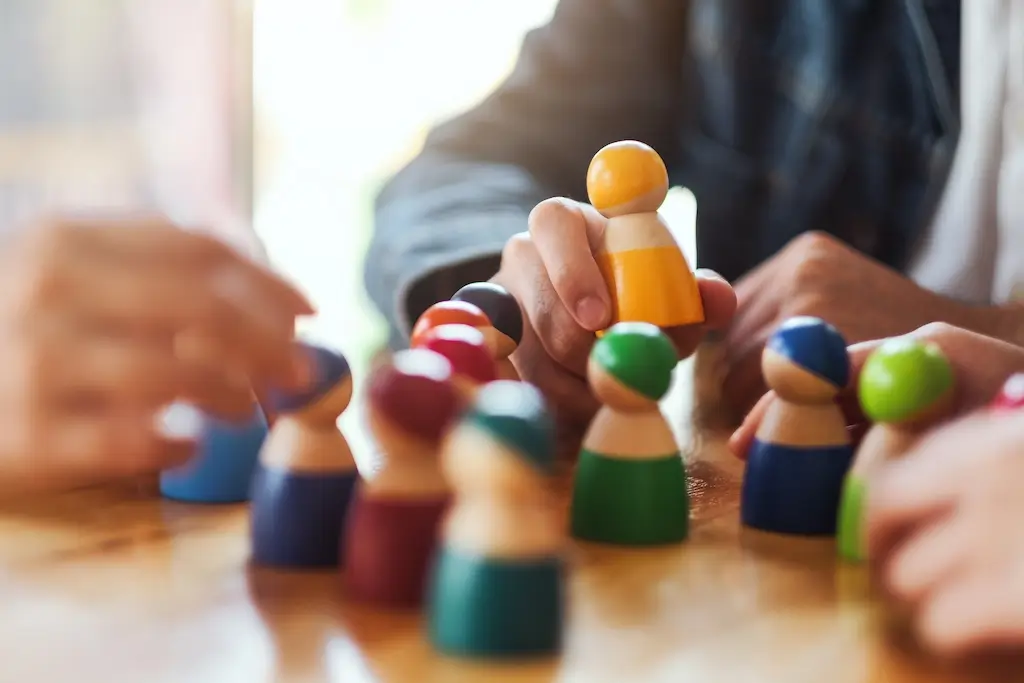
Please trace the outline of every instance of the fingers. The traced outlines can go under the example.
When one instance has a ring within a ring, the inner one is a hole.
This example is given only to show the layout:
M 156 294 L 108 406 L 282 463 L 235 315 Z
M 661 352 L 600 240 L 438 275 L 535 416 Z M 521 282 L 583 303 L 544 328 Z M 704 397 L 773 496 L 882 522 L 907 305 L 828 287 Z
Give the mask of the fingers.
M 730 284 L 716 272 L 706 269 L 699 269 L 695 273 L 697 283 L 704 308 L 705 320 L 703 324 L 672 328 L 665 331 L 675 343 L 680 358 L 686 358 L 693 354 L 708 331 L 718 331 L 727 328 L 736 310 L 736 295 Z
M 954 371 L 958 401 L 958 412 L 962 413 L 985 405 L 996 395 L 1006 378 L 1015 373 L 1024 370 L 1024 349 L 1009 343 L 944 323 L 931 323 L 913 331 L 905 336 L 924 342 L 935 343 L 943 351 Z M 887 340 L 876 340 L 849 346 L 852 383 L 855 387 L 860 371 L 870 354 Z
M 740 426 L 731 436 L 728 443 L 729 450 L 738 458 L 745 459 L 756 435 L 758 429 L 771 403 L 775 398 L 775 392 L 766 392 L 747 414 Z
M 104 268 L 94 262 L 71 259 L 59 267 L 59 281 L 34 304 L 34 314 L 23 323 L 31 328 L 45 323 L 46 317 L 57 318 L 56 324 L 76 324 L 120 333 L 173 335 L 180 330 L 200 330 L 236 355 L 251 376 L 265 378 L 282 386 L 291 387 L 304 381 L 302 361 L 291 349 L 296 311 L 276 307 L 270 302 L 241 304 L 231 299 L 231 289 L 244 289 L 249 286 L 236 280 L 227 289 L 227 296 L 218 291 L 218 279 L 194 277 L 160 268 L 146 270 L 138 263 L 123 264 L 119 267 Z
M 598 331 L 607 325 L 611 315 L 611 301 L 609 293 L 594 256 L 597 243 L 604 229 L 605 219 L 592 208 L 567 199 L 555 198 L 539 203 L 529 216 L 529 232 L 554 291 L 577 325 L 592 332 Z
M 157 431 L 153 412 L 125 410 L 118 411 L 104 410 L 89 413 L 67 414 L 47 413 L 22 420 L 17 426 L 9 425 L 0 438 L 6 461 L 2 473 L 9 482 L 21 482 L 48 485 L 59 485 L 87 480 L 92 481 L 158 471 L 184 462 L 194 453 L 195 444 L 189 441 L 163 438 Z
M 1024 422 L 1019 415 L 982 415 L 965 419 L 937 430 L 917 444 L 908 454 L 879 472 L 872 484 L 867 506 L 866 521 L 869 555 L 881 557 L 891 544 L 892 537 L 908 526 L 940 513 L 951 505 L 956 495 L 976 471 L 981 460 L 1017 452 L 1018 444 L 1024 441 Z
M 1012 565 L 972 573 L 939 589 L 921 609 L 918 619 L 918 629 L 922 639 L 930 648 L 946 655 L 958 655 L 977 648 L 1020 643 L 1024 638 L 1024 582 L 1020 578 L 1021 567 Z
M 569 373 L 536 347 L 539 343 L 531 330 L 526 332 L 523 342 L 510 359 L 523 380 L 531 383 L 538 387 L 545 396 L 553 408 L 557 422 L 562 425 L 579 426 L 586 426 L 596 413 L 600 404 L 590 391 L 586 379 Z
M 555 291 L 536 247 L 529 236 L 522 234 L 514 236 L 507 244 L 503 256 L 503 267 L 514 273 L 505 285 L 520 302 L 526 314 L 528 324 L 545 353 L 558 364 L 580 378 L 585 378 L 588 355 L 595 339 L 594 334 L 580 326 Z M 531 351 L 525 337 L 516 356 L 522 359 L 530 359 L 539 349 Z
M 972 531 L 964 518 L 954 511 L 935 519 L 932 523 L 923 526 L 901 547 L 893 555 L 886 572 L 886 583 L 890 592 L 899 599 L 915 603 L 919 601 L 939 585 L 948 580 L 962 570 L 967 562 L 972 544 Z

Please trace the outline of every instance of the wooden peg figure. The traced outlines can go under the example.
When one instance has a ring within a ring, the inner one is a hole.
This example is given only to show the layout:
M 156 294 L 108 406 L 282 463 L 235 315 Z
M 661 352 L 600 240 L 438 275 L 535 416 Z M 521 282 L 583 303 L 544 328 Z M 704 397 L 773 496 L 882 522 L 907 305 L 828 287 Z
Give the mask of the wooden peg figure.
M 511 361 L 510 357 L 521 343 L 524 325 L 523 313 L 518 302 L 504 287 L 492 282 L 479 282 L 464 286 L 452 297 L 452 301 L 461 301 L 473 304 L 480 308 L 490 321 L 490 325 L 482 330 L 497 367 L 499 379 L 519 380 L 520 378 Z
M 462 301 L 441 301 L 433 305 L 424 312 L 417 321 L 412 330 L 410 337 L 410 346 L 414 348 L 419 346 L 424 336 L 429 333 L 432 329 L 441 325 L 456 324 L 461 324 L 481 330 L 490 326 L 491 322 L 483 311 L 473 304 Z
M 254 399 L 249 418 L 238 422 L 232 422 L 204 414 L 202 433 L 197 445 L 197 452 L 190 461 L 178 467 L 162 472 L 160 476 L 160 488 L 162 495 L 168 499 L 191 503 L 224 504 L 239 503 L 248 501 L 260 451 L 268 433 L 268 424 L 263 411 Z
M 762 371 L 767 384 L 777 395 L 767 411 L 748 454 L 741 498 L 741 517 L 745 525 L 765 531 L 798 535 L 835 535 L 843 480 L 854 456 L 843 413 L 834 400 L 849 380 L 850 366 L 845 341 L 836 329 L 818 318 L 796 317 L 784 322 L 771 337 L 762 354 Z
M 316 377 L 312 387 L 303 393 L 277 395 L 271 400 L 278 416 L 262 449 L 253 485 L 251 512 L 252 557 L 255 564 L 284 568 L 329 568 L 339 565 L 339 543 L 352 491 L 358 477 L 356 463 L 347 441 L 337 425 L 338 418 L 351 402 L 353 384 L 348 363 L 342 354 L 324 348 L 306 344 Z
M 504 658 L 554 655 L 561 647 L 564 609 L 563 536 L 559 529 L 557 510 L 549 498 L 549 483 L 554 469 L 554 426 L 540 392 L 529 384 L 511 381 L 498 381 L 481 388 L 474 403 L 442 444 L 442 467 L 454 490 L 453 505 L 443 526 L 443 541 L 431 579 L 428 610 L 428 634 L 435 648 L 444 654 L 469 657 Z
M 423 601 L 429 569 L 434 558 L 440 523 L 449 501 L 449 488 L 440 470 L 438 451 L 442 436 L 458 413 L 461 399 L 453 383 L 450 365 L 444 358 L 429 350 L 413 350 L 397 353 L 392 362 L 377 369 L 370 380 L 368 407 L 370 429 L 384 457 L 382 465 L 375 475 L 357 485 L 344 538 L 348 595 L 356 599 L 392 607 L 416 607 Z
M 454 384 L 468 403 L 482 385 L 497 379 L 497 369 L 482 332 L 475 328 L 462 324 L 446 324 L 432 328 L 418 337 L 416 348 L 430 350 L 444 357 L 451 364 Z
M 629 140 L 613 143 L 601 149 L 592 159 L 587 176 L 587 187 L 590 203 L 609 220 L 595 255 L 610 292 L 613 306 L 612 324 L 622 321 L 643 321 L 665 328 L 704 322 L 704 310 L 696 279 L 684 255 L 658 210 L 667 196 L 668 178 L 666 167 L 657 152 L 643 143 Z
M 685 468 L 675 437 L 661 411 L 659 403 L 670 387 L 673 371 L 679 360 L 673 344 L 659 328 L 651 324 L 631 322 L 614 325 L 594 346 L 589 360 L 588 377 L 591 388 L 603 405 L 586 433 L 576 470 L 571 508 L 571 530 L 575 539 L 616 545 L 647 546 L 679 542 L 687 537 L 689 508 Z
M 863 506 L 871 475 L 884 463 L 900 456 L 911 448 L 928 427 L 951 411 L 954 399 L 954 374 L 951 365 L 937 344 L 921 342 L 904 336 L 886 341 L 868 357 L 861 372 L 858 384 L 858 398 L 864 414 L 873 424 L 861 443 L 844 484 L 839 520 L 838 545 L 840 556 L 855 563 L 865 559 L 865 540 L 863 534 Z
M 997 395 L 992 401 L 989 406 L 990 411 L 997 412 L 1007 412 L 1019 410 L 1024 407 L 1024 373 L 1016 373 L 1008 378 Z

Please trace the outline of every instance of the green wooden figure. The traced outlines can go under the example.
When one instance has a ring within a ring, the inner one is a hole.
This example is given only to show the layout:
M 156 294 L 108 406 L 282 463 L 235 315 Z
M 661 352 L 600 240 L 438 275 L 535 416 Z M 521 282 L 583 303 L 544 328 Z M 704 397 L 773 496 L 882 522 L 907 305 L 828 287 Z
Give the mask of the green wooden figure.
M 659 401 L 667 393 L 678 358 L 674 345 L 659 328 L 649 323 L 628 322 L 615 325 L 595 344 L 589 360 L 588 377 L 592 390 L 603 405 L 586 434 L 576 471 L 571 509 L 571 531 L 574 538 L 592 542 L 628 546 L 653 546 L 683 541 L 688 535 L 689 505 L 685 467 L 674 435 L 660 410 Z
M 500 380 L 484 386 L 442 447 L 441 458 L 443 470 L 453 489 L 454 501 L 443 526 L 442 543 L 430 581 L 428 608 L 429 637 L 435 649 L 446 655 L 477 658 L 509 658 L 551 656 L 561 649 L 564 607 L 563 533 L 559 529 L 557 509 L 551 497 L 550 479 L 554 468 L 554 427 L 542 395 L 532 386 L 518 381 Z
M 886 341 L 870 355 L 861 372 L 858 387 L 859 402 L 866 417 L 874 423 L 862 442 L 845 481 L 839 519 L 838 540 L 839 554 L 850 562 L 862 562 L 866 556 L 863 524 L 863 507 L 870 478 L 880 465 L 907 452 L 927 427 L 950 410 L 954 396 L 954 377 L 951 365 L 939 347 L 932 343 L 924 343 L 904 336 Z

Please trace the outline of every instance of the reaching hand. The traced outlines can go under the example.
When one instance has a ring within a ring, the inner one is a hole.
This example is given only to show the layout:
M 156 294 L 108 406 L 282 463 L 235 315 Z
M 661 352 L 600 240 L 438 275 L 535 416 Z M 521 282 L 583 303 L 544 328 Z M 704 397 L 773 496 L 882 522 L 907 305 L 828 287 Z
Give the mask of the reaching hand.
M 192 445 L 162 438 L 153 419 L 160 407 L 177 400 L 188 401 L 226 417 L 245 417 L 252 407 L 254 385 L 301 386 L 309 369 L 291 346 L 296 316 L 313 312 L 311 306 L 293 287 L 213 238 L 185 231 L 157 218 L 95 221 L 53 221 L 19 233 L 0 255 L 0 352 L 5 368 L 0 384 L 3 424 L 0 433 L 0 454 L 6 473 L 74 480 L 80 477 L 101 477 L 158 469 L 186 457 Z

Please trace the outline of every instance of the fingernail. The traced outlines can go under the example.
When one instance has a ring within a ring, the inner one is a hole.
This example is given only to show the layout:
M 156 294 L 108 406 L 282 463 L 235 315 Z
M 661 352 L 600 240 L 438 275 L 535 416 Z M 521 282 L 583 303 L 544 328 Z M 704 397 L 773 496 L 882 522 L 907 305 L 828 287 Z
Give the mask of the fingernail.
M 700 268 L 695 271 L 695 275 L 702 278 L 707 279 L 714 279 L 719 280 L 723 282 L 728 282 L 722 275 L 715 271 L 711 269 L 704 268 Z
M 592 296 L 586 296 L 577 303 L 575 310 L 577 319 L 582 326 L 589 330 L 596 330 L 601 328 L 606 320 L 607 310 L 605 304 L 597 298 Z

